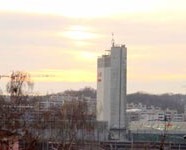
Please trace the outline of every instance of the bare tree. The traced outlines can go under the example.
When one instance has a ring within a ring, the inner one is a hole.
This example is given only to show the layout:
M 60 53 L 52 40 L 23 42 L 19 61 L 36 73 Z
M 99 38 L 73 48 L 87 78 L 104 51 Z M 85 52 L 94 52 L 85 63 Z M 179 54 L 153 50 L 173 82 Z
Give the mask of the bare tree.
M 86 132 L 92 130 L 94 130 L 94 125 L 91 121 L 91 114 L 88 114 L 87 103 L 83 101 L 73 100 L 71 101 L 65 101 L 60 111 L 59 122 L 58 127 L 60 130 L 58 134 L 58 136 L 61 138 L 56 138 L 57 140 L 58 141 L 54 142 L 53 147 L 54 149 L 63 150 L 70 150 L 76 148 L 74 149 L 78 149 L 77 146 L 80 145 L 84 145 L 86 140 L 85 139 L 84 137 Z
M 10 93 L 11 99 L 14 103 L 18 103 L 22 102 L 20 101 L 22 97 L 27 96 L 29 93 L 33 88 L 33 82 L 31 81 L 30 74 L 26 72 L 18 71 L 16 71 L 11 73 L 10 80 L 7 84 L 7 92 Z
M 29 139 L 29 142 L 27 140 L 27 143 L 31 143 L 33 142 L 30 142 L 35 140 L 38 138 L 34 137 L 33 136 L 31 141 L 31 136 L 32 135 L 29 129 L 33 123 L 32 124 L 29 120 L 28 122 L 28 116 L 31 115 L 31 112 L 33 108 L 29 104 L 29 99 L 28 95 L 30 91 L 31 91 L 33 87 L 33 83 L 31 80 L 29 73 L 20 71 L 15 71 L 11 73 L 9 82 L 7 84 L 7 91 L 10 95 L 10 97 L 11 101 L 1 100 L 1 116 L 0 114 L 1 121 L 0 125 L 1 131 L 5 130 L 9 132 L 3 132 L 4 134 L 9 133 L 11 133 L 11 135 L 17 135 L 21 139 L 25 138 L 23 139 L 25 140 Z M 4 135 L 5 138 L 8 135 Z

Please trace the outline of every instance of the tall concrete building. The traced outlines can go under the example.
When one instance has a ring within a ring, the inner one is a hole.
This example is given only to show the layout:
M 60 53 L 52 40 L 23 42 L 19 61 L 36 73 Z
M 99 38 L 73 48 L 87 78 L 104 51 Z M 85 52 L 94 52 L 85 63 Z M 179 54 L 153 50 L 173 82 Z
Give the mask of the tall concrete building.
M 106 121 L 108 122 L 108 126 L 110 130 L 120 130 L 124 129 L 124 131 L 127 127 L 126 114 L 126 85 L 127 79 L 126 81 L 127 67 L 127 49 L 125 45 L 117 46 L 113 44 L 111 48 L 111 49 L 107 55 L 102 55 L 102 56 L 98 58 L 97 63 L 97 120 L 100 121 Z

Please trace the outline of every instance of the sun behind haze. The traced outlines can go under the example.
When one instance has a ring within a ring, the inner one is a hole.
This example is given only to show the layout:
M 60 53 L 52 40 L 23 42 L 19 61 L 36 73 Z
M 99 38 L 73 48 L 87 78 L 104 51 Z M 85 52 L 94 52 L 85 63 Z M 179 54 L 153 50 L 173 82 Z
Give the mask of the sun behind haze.
M 125 44 L 128 48 L 128 93 L 139 91 L 158 93 L 170 92 L 177 93 L 184 93 L 186 82 L 185 76 L 186 72 L 185 66 L 186 62 L 186 32 L 185 28 L 186 24 L 186 0 L 129 0 L 93 0 L 95 1 L 81 0 L 77 1 L 73 0 L 66 1 L 62 0 L 5 0 L 7 1 L 0 0 L 0 58 L 1 74 L 9 74 L 13 70 L 22 70 L 30 72 L 35 82 L 35 90 L 39 92 L 44 92 L 51 91 L 55 92 L 62 91 L 66 89 L 78 89 L 88 85 L 96 88 L 96 63 L 97 57 L 105 53 L 111 46 L 112 32 L 114 33 L 114 37 L 116 44 Z M 1 79 L 1 88 L 4 88 L 5 79 Z

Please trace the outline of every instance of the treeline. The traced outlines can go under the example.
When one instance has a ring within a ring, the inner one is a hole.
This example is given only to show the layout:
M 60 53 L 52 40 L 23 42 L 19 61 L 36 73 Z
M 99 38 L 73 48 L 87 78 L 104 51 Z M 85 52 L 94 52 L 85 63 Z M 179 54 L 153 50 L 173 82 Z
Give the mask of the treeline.
M 180 113 L 183 113 L 184 111 L 184 106 L 186 103 L 186 95 L 178 94 L 164 94 L 158 95 L 143 93 L 138 92 L 138 93 L 129 94 L 127 95 L 127 99 L 128 103 L 133 103 L 138 104 L 136 103 L 141 103 L 148 106 L 152 106 L 151 105 L 159 107 L 163 109 L 163 110 L 167 109 L 167 108 L 176 110 Z
M 83 88 L 79 90 L 67 90 L 61 93 L 59 93 L 57 94 L 70 95 L 76 97 L 80 97 L 78 98 L 85 97 L 90 97 L 94 99 L 96 99 L 96 90 L 94 88 L 88 87 L 84 87 L 86 88 Z
M 152 105 L 156 107 L 156 106 L 162 108 L 163 110 L 167 109 L 167 108 L 176 110 L 180 113 L 183 113 L 184 111 L 184 105 L 186 105 L 186 95 L 180 94 L 175 94 L 169 93 L 158 95 L 145 93 L 141 92 L 137 92 L 137 93 L 128 94 L 127 97 L 127 102 L 136 104 L 141 103 L 144 105 L 150 106 Z M 90 97 L 96 100 L 96 93 L 97 93 L 96 89 L 95 89 L 91 87 L 85 87 L 79 90 L 67 90 L 63 92 L 59 93 L 56 94 L 61 95 L 70 95 L 72 96 L 81 98 L 82 97 Z M 29 99 L 29 101 L 33 103 L 38 100 L 35 99 L 45 99 L 45 96 L 39 96 L 36 98 L 35 96 Z M 5 100 L 4 99 L 1 95 L 0 98 L 1 102 Z
M 156 106 L 159 107 L 164 110 L 168 108 L 171 109 L 177 110 L 179 113 L 183 113 L 184 111 L 184 105 L 186 105 L 186 95 L 180 94 L 176 94 L 168 93 L 159 95 L 143 93 L 142 92 L 138 92 L 136 93 L 128 94 L 127 97 L 127 102 L 129 103 L 133 103 L 138 104 L 136 103 L 141 103 L 145 105 L 150 106 L 152 105 L 156 107 Z M 88 87 L 86 87 L 76 91 L 74 90 L 67 90 L 60 94 L 65 94 L 79 97 L 84 96 L 94 98 L 96 99 L 96 91 L 94 88 Z

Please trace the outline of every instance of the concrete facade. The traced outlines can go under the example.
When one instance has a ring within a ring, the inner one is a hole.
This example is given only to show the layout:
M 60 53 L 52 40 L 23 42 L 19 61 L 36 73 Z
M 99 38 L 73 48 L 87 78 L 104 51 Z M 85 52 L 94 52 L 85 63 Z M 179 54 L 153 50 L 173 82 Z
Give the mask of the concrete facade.
M 109 125 L 110 115 L 110 67 L 111 59 L 110 55 L 103 55 L 102 57 L 98 58 L 97 63 L 97 116 L 97 120 L 100 121 L 107 121 Z
M 127 48 L 124 46 L 126 45 L 116 46 L 113 44 L 110 51 L 110 54 L 106 55 L 102 55 L 102 57 L 98 58 L 97 67 L 97 120 L 100 121 L 107 121 L 109 129 L 126 129 L 127 125 L 126 110 L 126 86 L 127 62 Z

